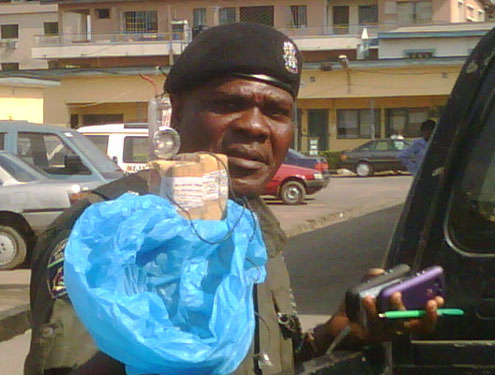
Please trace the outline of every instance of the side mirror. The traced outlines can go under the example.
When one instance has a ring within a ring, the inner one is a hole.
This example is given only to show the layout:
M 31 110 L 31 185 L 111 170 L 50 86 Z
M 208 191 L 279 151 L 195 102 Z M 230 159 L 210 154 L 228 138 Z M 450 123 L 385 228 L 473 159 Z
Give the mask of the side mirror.
M 78 174 L 82 172 L 88 172 L 88 170 L 78 155 L 65 155 L 64 158 L 64 162 L 65 168 L 69 171 L 73 173 Z

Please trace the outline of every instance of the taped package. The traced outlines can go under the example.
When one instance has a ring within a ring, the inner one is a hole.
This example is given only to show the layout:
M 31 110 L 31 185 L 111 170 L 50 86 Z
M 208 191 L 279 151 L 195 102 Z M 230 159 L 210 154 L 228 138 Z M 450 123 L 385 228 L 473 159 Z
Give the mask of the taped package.
M 152 170 L 149 183 L 151 192 L 168 199 L 176 206 L 179 214 L 188 219 L 217 220 L 222 220 L 225 216 L 228 194 L 228 182 L 227 157 L 222 154 L 198 153 L 178 154 L 173 160 L 155 160 L 148 163 Z

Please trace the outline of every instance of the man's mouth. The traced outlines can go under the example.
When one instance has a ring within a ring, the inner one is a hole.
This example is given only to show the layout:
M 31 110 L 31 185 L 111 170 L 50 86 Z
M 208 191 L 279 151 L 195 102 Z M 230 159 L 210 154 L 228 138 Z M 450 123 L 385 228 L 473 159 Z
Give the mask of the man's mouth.
M 226 151 L 226 155 L 228 156 L 229 167 L 230 166 L 234 168 L 239 168 L 251 170 L 257 170 L 262 168 L 266 168 L 268 164 L 268 158 L 266 157 L 260 152 L 256 150 L 245 148 L 231 148 Z

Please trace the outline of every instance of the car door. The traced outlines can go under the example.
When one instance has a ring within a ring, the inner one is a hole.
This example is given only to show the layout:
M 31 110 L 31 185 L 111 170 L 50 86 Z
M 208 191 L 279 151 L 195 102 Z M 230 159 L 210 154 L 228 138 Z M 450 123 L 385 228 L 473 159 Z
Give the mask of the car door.
M 395 374 L 445 375 L 458 374 L 495 374 L 495 265 L 495 61 L 492 49 L 495 42 L 495 32 L 491 31 L 475 50 L 463 69 L 427 151 L 422 167 L 415 179 L 392 241 L 386 261 L 386 267 L 401 263 L 410 263 L 416 271 L 435 264 L 444 267 L 446 282 L 446 306 L 464 309 L 465 314 L 461 317 L 443 317 L 439 319 L 438 327 L 432 334 L 403 337 L 392 344 L 392 362 Z
M 375 171 L 382 171 L 387 169 L 391 159 L 390 154 L 390 146 L 388 140 L 378 140 L 373 143 L 373 150 L 370 154 L 369 159 L 373 165 Z

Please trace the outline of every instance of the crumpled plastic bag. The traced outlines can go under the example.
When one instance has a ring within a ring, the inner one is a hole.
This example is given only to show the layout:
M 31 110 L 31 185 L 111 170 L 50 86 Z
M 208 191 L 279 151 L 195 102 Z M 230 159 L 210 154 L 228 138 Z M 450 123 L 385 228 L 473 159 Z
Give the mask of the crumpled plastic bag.
M 253 284 L 263 282 L 265 277 L 266 250 L 257 218 L 247 209 L 229 200 L 227 218 L 221 221 L 186 220 L 176 212 L 176 208 L 166 199 L 153 195 L 139 196 L 127 193 L 115 200 L 98 203 L 86 209 L 75 224 L 65 250 L 64 277 L 70 299 L 78 316 L 90 333 L 100 350 L 125 364 L 128 374 L 200 374 L 223 375 L 232 373 L 246 356 L 254 335 L 255 320 L 253 304 Z

